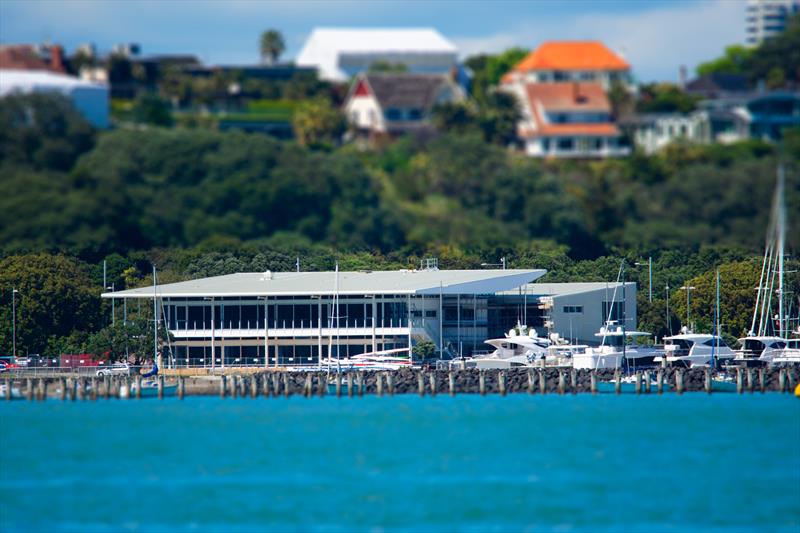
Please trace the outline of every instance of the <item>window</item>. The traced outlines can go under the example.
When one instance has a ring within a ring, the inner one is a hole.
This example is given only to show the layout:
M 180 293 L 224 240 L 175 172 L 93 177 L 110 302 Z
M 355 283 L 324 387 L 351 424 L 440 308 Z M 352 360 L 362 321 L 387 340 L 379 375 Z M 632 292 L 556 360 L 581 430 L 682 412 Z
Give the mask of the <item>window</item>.
M 557 149 L 565 151 L 572 151 L 574 147 L 574 140 L 571 138 L 561 138 L 557 140 Z
M 419 109 L 410 109 L 408 112 L 408 119 L 411 120 L 420 120 L 422 117 L 422 111 Z
M 575 313 L 583 313 L 583 306 L 564 306 L 563 308 L 563 312 L 566 313 L 570 314 Z
M 425 317 L 428 318 L 436 318 L 437 314 L 438 313 L 434 310 L 426 310 L 425 313 Z
M 611 302 L 603 301 L 602 304 L 602 321 L 604 322 L 609 319 L 609 312 L 610 314 L 610 320 L 620 322 L 624 314 L 624 302 L 620 301 L 615 302 Z
M 394 108 L 390 108 L 385 112 L 385 116 L 387 120 L 401 120 L 402 116 L 402 113 L 400 109 Z
M 352 111 L 351 114 L 351 121 L 354 123 L 358 123 L 359 119 L 359 112 L 357 111 Z
M 474 310 L 473 308 L 462 307 L 461 312 L 461 320 L 464 321 L 473 321 L 475 317 Z

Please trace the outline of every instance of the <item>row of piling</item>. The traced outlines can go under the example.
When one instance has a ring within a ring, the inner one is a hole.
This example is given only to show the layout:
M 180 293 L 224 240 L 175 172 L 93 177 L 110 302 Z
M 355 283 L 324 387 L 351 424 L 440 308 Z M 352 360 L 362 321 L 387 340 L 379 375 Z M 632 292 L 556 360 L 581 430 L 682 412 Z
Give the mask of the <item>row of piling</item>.
M 714 379 L 709 369 L 689 370 L 677 368 L 636 371 L 625 379 L 621 371 L 577 371 L 573 369 L 519 369 L 492 371 L 434 371 L 410 370 L 375 372 L 349 372 L 329 374 L 324 372 L 267 372 L 247 375 L 229 374 L 218 376 L 218 391 L 219 397 L 287 397 L 297 394 L 307 397 L 332 395 L 353 397 L 374 394 L 378 396 L 413 393 L 435 396 L 441 392 L 454 396 L 458 393 L 501 394 L 526 392 L 530 394 L 574 394 L 581 392 L 598 393 L 602 382 L 611 383 L 616 394 L 622 393 L 624 383 L 632 383 L 635 394 L 661 394 L 670 389 L 679 394 L 690 391 L 704 391 L 710 394 L 722 386 Z M 24 380 L 24 397 L 30 400 L 45 400 L 48 396 L 48 386 L 61 383 L 55 394 L 62 400 L 96 400 L 100 398 L 142 398 L 142 376 L 106 376 L 102 377 L 52 378 L 28 378 Z M 765 368 L 737 368 L 727 383 L 739 393 L 772 390 L 787 392 L 795 388 L 797 381 L 795 369 L 785 368 L 777 369 L 777 378 Z M 177 384 L 170 385 L 170 394 L 182 399 L 187 395 L 186 377 L 177 377 Z M 164 376 L 159 376 L 154 387 L 150 384 L 148 396 L 165 397 Z M 12 380 L 5 379 L 4 398 L 9 401 L 12 397 Z M 195 388 L 187 394 L 209 394 L 208 386 L 201 391 Z M 206 378 L 204 383 L 213 383 Z

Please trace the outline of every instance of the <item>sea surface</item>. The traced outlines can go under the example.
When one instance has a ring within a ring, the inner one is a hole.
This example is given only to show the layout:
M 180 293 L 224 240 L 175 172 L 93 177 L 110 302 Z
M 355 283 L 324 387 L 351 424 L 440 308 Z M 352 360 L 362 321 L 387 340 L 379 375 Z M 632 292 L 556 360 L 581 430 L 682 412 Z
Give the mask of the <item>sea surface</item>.
M 2 531 L 301 531 L 783 531 L 800 532 L 800 400 L 788 394 L 694 394 L 682 395 L 470 396 L 264 399 L 221 399 L 210 397 L 130 401 L 0 403 L 0 527 Z

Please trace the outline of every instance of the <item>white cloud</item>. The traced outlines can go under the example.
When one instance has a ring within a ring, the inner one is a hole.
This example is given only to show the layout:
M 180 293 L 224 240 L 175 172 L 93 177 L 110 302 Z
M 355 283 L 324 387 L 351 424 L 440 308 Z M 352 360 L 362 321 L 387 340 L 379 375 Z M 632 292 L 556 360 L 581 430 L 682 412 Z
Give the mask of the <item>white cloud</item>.
M 643 81 L 676 79 L 679 66 L 684 64 L 692 70 L 698 63 L 719 56 L 726 45 L 743 41 L 744 3 L 730 0 L 691 2 L 678 2 L 650 10 L 628 13 L 582 15 L 567 19 L 556 20 L 546 17 L 530 22 L 522 22 L 507 31 L 486 36 L 454 38 L 463 55 L 496 52 L 512 46 L 532 48 L 544 40 L 561 39 L 599 39 L 623 55 L 632 64 L 635 76 Z

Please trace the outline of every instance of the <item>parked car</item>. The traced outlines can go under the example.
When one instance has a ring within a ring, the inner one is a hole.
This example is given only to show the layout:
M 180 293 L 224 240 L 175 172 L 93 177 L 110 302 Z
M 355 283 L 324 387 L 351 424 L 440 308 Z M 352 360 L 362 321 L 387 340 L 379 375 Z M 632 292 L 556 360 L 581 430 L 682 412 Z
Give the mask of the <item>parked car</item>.
M 98 376 L 129 375 L 131 374 L 131 369 L 129 363 L 113 363 L 112 365 L 105 367 L 98 367 L 96 374 Z
M 9 372 L 7 371 L 15 370 L 19 368 L 19 366 L 11 362 L 9 359 L 4 358 L 0 360 L 0 373 Z

